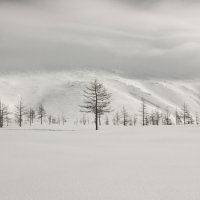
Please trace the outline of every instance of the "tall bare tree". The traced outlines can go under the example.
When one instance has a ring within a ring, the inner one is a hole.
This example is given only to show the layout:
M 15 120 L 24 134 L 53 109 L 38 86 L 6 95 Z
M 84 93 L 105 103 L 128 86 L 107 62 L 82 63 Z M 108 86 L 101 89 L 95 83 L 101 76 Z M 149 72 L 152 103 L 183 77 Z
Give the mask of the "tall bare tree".
M 158 126 L 160 122 L 161 116 L 160 112 L 157 110 L 156 110 L 152 112 L 149 117 L 150 119 L 150 124 L 155 125 L 157 125 Z
M 155 112 L 152 111 L 152 112 L 149 117 L 149 120 L 151 125 L 155 125 L 156 121 L 156 117 Z
M 24 104 L 22 99 L 20 99 L 20 100 L 15 106 L 15 118 L 17 123 L 21 128 L 22 126 L 22 124 L 24 115 L 26 115 L 27 111 L 26 112 L 26 108 Z
M 33 124 L 35 116 L 35 111 L 31 106 L 27 112 L 27 116 L 30 126 Z
M 129 115 L 125 107 L 123 106 L 122 111 L 121 109 L 122 123 L 124 126 L 127 126 L 129 121 Z
M 184 125 L 188 124 L 189 112 L 188 107 L 185 102 L 182 107 L 182 116 Z
M 143 98 L 141 99 L 142 103 L 141 109 L 142 117 L 142 124 L 143 126 L 148 125 L 149 121 L 148 123 L 148 116 L 147 109 L 146 100 Z
M 47 114 L 45 109 L 43 105 L 44 104 L 40 104 L 38 108 L 38 113 L 37 111 L 38 117 L 38 119 L 40 119 L 41 126 L 43 124 L 43 120 L 46 116 Z
M 180 113 L 176 110 L 175 115 L 176 125 L 178 125 L 182 124 L 182 117 Z
M 168 107 L 167 107 L 164 119 L 165 121 L 165 125 L 171 125 L 172 123 L 171 119 L 170 118 L 171 113 L 170 112 Z
M 110 108 L 111 102 L 111 93 L 108 92 L 102 83 L 101 83 L 96 80 L 95 80 L 91 82 L 89 86 L 87 86 L 85 90 L 82 92 L 84 93 L 83 96 L 84 98 L 83 105 L 79 106 L 81 107 L 81 112 L 89 113 L 93 113 L 95 116 L 95 125 L 97 131 L 98 129 L 98 122 L 99 116 L 104 115 L 102 114 L 111 112 L 111 106 Z
M 8 126 L 8 122 L 10 121 L 10 116 L 9 118 L 10 112 L 8 110 L 8 106 L 3 103 L 0 101 L 0 127 L 1 129 L 4 125 L 4 122 L 6 122 Z

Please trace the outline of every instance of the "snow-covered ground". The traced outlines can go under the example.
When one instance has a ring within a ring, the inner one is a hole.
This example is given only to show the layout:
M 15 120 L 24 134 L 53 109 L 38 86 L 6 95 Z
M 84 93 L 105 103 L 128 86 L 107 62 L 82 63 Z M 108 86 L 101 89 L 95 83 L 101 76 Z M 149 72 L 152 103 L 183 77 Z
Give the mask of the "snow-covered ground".
M 5 129 L 0 131 L 0 200 L 124 200 L 200 200 L 200 134 L 199 127 L 191 126 L 173 126 L 167 127 L 163 126 L 161 127 L 151 127 L 103 128 L 98 132 L 91 130 L 58 130 L 54 129 L 34 130 L 24 130 L 20 129 L 12 130 Z

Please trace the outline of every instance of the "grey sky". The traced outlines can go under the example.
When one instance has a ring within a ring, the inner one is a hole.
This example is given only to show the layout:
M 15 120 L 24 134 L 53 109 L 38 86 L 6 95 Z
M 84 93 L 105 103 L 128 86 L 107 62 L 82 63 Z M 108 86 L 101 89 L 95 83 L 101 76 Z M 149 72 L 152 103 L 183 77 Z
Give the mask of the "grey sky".
M 105 0 L 26 0 L 0 0 L 0 72 L 8 72 L 28 70 L 57 70 L 80 69 L 100 69 L 112 71 L 118 71 L 133 77 L 146 78 L 156 77 L 159 78 L 199 78 L 200 74 L 200 26 L 199 22 L 200 16 L 200 3 L 195 0 Z

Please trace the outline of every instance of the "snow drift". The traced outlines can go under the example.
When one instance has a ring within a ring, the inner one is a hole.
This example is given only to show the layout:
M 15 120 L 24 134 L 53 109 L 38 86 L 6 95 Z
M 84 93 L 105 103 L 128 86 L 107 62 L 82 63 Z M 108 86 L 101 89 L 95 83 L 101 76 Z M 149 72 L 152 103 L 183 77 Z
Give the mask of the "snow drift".
M 170 126 L 166 127 L 151 127 L 127 128 L 107 130 L 103 130 L 98 132 L 92 131 L 46 131 L 0 130 L 0 156 L 1 160 L 0 169 L 0 200 L 7 200 L 69 200 L 120 200 L 124 199 L 129 200 L 195 200 L 200 199 L 200 172 L 199 168 L 200 164 L 200 142 L 199 127 Z

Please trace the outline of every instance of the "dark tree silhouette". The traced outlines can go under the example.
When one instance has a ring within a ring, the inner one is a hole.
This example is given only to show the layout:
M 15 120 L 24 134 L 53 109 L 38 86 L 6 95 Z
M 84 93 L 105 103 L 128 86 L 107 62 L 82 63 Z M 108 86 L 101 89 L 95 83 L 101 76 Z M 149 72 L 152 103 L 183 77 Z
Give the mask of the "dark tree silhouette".
M 142 115 L 142 125 L 144 126 L 149 124 L 148 116 L 146 102 L 144 98 L 141 99 L 142 101 L 141 111 Z
M 46 116 L 47 114 L 45 109 L 43 105 L 44 104 L 40 104 L 38 108 L 38 113 L 37 111 L 38 117 L 38 119 L 40 119 L 41 126 L 43 124 L 43 120 Z
M 122 123 L 124 126 L 127 126 L 129 121 L 129 115 L 125 107 L 123 106 L 122 111 L 121 109 Z
M 168 107 L 166 110 L 166 111 L 164 119 L 165 121 L 165 125 L 171 125 L 172 123 L 171 118 L 170 120 L 170 115 L 171 115 Z
M 182 124 L 182 117 L 180 113 L 176 110 L 175 115 L 176 125 L 178 125 Z
M 30 107 L 27 113 L 28 118 L 30 126 L 33 124 L 35 116 L 35 112 L 33 108 L 31 107 Z
M 189 112 L 188 107 L 185 102 L 182 107 L 182 113 L 183 123 L 184 125 L 189 124 L 190 116 Z
M 17 124 L 21 127 L 22 127 L 23 118 L 24 114 L 25 116 L 27 112 L 26 111 L 26 107 L 25 107 L 23 102 L 21 98 L 20 100 L 15 106 L 15 116 Z
M 81 107 L 81 112 L 89 113 L 93 113 L 95 116 L 95 122 L 96 130 L 98 130 L 98 122 L 99 116 L 105 114 L 103 113 L 107 113 L 111 112 L 111 106 L 110 108 L 111 100 L 111 93 L 108 92 L 102 83 L 100 83 L 96 80 L 94 80 L 94 81 L 90 83 L 90 85 L 86 87 L 87 88 L 83 91 L 84 95 L 83 93 L 84 98 L 83 105 L 79 106 Z
M 10 121 L 10 117 L 9 116 L 10 114 L 8 110 L 8 106 L 3 103 L 0 101 L 0 128 L 1 128 L 4 126 L 4 122 L 6 122 L 8 126 L 8 122 Z

